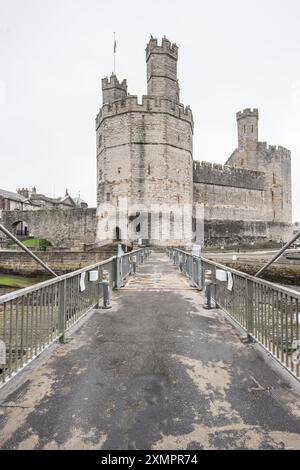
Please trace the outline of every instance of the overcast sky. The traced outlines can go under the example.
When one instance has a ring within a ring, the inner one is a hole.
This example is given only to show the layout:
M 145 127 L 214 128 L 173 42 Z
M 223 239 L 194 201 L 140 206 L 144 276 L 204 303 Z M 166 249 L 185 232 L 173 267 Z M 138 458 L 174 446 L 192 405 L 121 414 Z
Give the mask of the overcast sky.
M 127 78 L 129 94 L 146 95 L 146 78 L 145 47 L 151 35 L 160 38 L 165 35 L 179 46 L 179 63 L 178 70 L 181 92 L 181 102 L 192 107 L 195 122 L 194 159 L 224 163 L 237 145 L 235 112 L 247 107 L 258 107 L 260 112 L 260 139 L 274 145 L 282 145 L 292 150 L 294 219 L 300 220 L 300 4 L 299 0 L 115 0 L 111 2 L 100 0 L 0 0 L 0 188 L 15 191 L 19 188 L 36 186 L 38 191 L 57 196 L 63 195 L 67 187 L 74 197 L 79 193 L 92 207 L 96 204 L 95 116 L 101 105 L 101 78 L 111 74 L 113 67 L 113 31 L 117 33 L 117 74 L 120 79 Z

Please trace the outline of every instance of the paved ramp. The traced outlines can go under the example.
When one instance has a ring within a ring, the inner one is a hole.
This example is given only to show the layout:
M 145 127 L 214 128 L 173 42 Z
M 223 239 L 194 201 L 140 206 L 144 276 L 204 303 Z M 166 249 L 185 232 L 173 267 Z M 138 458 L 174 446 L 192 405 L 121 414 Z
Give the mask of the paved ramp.
M 242 343 L 236 331 L 225 319 L 221 311 L 208 311 L 203 309 L 203 298 L 176 269 L 163 254 L 155 254 L 136 276 L 130 278 L 122 290 L 113 294 L 113 309 L 108 311 L 98 310 L 69 338 L 66 344 L 53 347 L 19 376 L 16 384 L 12 383 L 0 393 L 0 446 L 5 449 L 248 449 L 300 449 L 300 415 L 299 396 L 267 365 L 253 347 Z

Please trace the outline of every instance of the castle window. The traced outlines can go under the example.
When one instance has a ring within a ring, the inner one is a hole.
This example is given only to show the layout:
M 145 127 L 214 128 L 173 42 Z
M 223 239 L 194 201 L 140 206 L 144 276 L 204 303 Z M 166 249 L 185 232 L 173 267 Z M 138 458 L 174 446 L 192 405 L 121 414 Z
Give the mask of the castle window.
M 119 166 L 118 170 L 118 174 L 121 174 L 121 168 Z
M 110 201 L 110 193 L 107 193 L 106 196 L 106 200 L 109 201 Z
M 252 124 L 252 134 L 254 131 L 254 126 Z
M 139 223 L 136 228 L 136 233 L 140 233 L 141 229 L 141 227 Z
M 151 173 L 151 166 L 149 162 L 148 167 L 148 175 L 152 174 Z
M 99 180 L 102 180 L 102 173 L 103 173 L 101 169 L 100 168 L 99 175 Z

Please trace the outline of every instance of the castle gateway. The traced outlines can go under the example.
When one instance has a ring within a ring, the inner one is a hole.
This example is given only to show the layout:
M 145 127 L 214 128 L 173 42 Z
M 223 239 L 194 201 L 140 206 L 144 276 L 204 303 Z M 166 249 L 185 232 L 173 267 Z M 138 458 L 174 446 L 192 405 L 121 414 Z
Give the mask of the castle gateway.
M 128 95 L 126 79 L 120 83 L 115 74 L 102 80 L 103 105 L 96 119 L 97 145 L 97 213 L 98 226 L 96 239 L 100 243 L 112 240 L 135 241 L 139 239 L 151 244 L 162 245 L 189 243 L 204 238 L 207 245 L 257 241 L 286 241 L 292 232 L 291 159 L 290 151 L 282 147 L 269 146 L 258 140 L 258 110 L 247 109 L 237 114 L 238 136 L 238 147 L 224 165 L 193 161 L 193 117 L 191 109 L 180 103 L 180 95 L 177 73 L 178 47 L 164 38 L 159 46 L 157 39 L 151 39 L 146 48 L 147 78 L 147 93 L 139 104 L 138 96 Z

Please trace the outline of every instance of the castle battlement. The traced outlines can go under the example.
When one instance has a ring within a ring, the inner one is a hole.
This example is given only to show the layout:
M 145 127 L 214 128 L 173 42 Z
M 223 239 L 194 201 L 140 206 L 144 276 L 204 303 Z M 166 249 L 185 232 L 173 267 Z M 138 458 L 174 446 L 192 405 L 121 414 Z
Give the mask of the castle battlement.
M 258 109 L 254 108 L 253 111 L 251 108 L 247 108 L 242 111 L 241 111 L 236 114 L 237 120 L 243 119 L 249 117 L 256 117 L 257 119 L 259 118 L 259 114 Z
M 193 182 L 196 183 L 225 186 L 229 186 L 242 188 L 256 190 L 264 190 L 265 175 L 263 172 L 241 168 L 207 162 L 194 161 L 193 170 Z
M 104 119 L 109 118 L 114 116 L 131 112 L 160 113 L 167 113 L 184 120 L 190 123 L 193 129 L 193 117 L 192 112 L 189 106 L 186 107 L 167 98 L 163 98 L 144 95 L 142 98 L 142 103 L 138 103 L 138 96 L 134 95 L 129 95 L 122 99 L 117 100 L 110 104 L 105 104 L 100 110 L 96 118 L 96 127 L 98 128 Z
M 284 147 L 279 145 L 280 146 L 272 145 L 268 145 L 267 142 L 258 142 L 258 150 L 261 151 L 265 151 L 270 154 L 275 154 L 275 153 L 281 156 L 286 158 L 290 158 L 291 156 L 291 151 L 288 149 Z
M 151 38 L 146 48 L 146 60 L 148 61 L 149 57 L 152 53 L 157 54 L 166 54 L 166 53 L 172 57 L 176 60 L 178 59 L 178 47 L 175 43 L 171 44 L 171 43 L 167 38 L 163 38 L 160 45 L 159 46 L 157 38 Z
M 104 90 L 112 88 L 123 88 L 126 92 L 127 90 L 127 80 L 125 79 L 121 82 L 120 82 L 115 74 L 113 74 L 109 77 L 111 78 L 106 77 L 102 79 L 102 90 Z
M 255 170 L 248 169 L 240 167 L 234 167 L 229 165 L 223 164 L 219 164 L 210 162 L 202 161 L 194 161 L 194 171 L 200 171 L 204 169 L 209 169 L 214 170 L 239 174 L 250 174 L 255 177 L 259 177 L 264 173 L 259 171 Z

